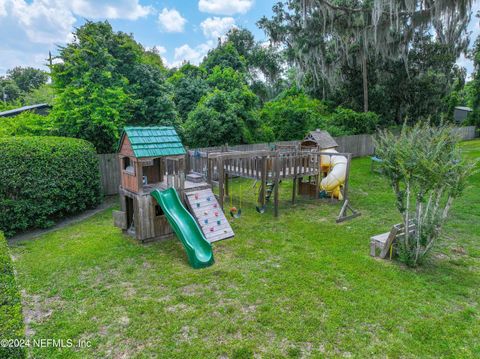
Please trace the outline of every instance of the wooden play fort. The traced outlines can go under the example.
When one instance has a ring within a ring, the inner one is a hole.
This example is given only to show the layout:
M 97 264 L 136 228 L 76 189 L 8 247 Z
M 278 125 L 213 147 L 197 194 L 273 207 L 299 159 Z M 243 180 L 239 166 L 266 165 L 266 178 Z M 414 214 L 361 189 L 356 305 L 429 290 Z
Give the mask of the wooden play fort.
M 207 183 L 213 186 L 218 186 L 219 192 L 218 198 L 220 206 L 224 208 L 225 198 L 229 198 L 229 180 L 235 177 L 251 179 L 260 182 L 257 210 L 263 213 L 267 202 L 273 194 L 273 214 L 278 217 L 279 205 L 279 182 L 286 179 L 292 179 L 292 187 L 291 203 L 295 203 L 297 195 L 305 195 L 318 199 L 327 199 L 331 201 L 342 201 L 343 203 L 337 222 L 341 222 L 361 215 L 351 207 L 348 197 L 348 186 L 351 158 L 351 153 L 340 153 L 335 150 L 338 146 L 334 139 L 325 131 L 316 130 L 309 133 L 298 146 L 276 146 L 272 150 L 268 149 L 255 151 L 232 151 L 225 147 L 218 151 L 209 152 L 197 150 L 189 151 L 187 156 L 188 168 L 198 176 L 205 178 Z
M 312 198 L 343 202 L 337 223 L 361 215 L 350 207 L 348 196 L 348 188 L 351 154 L 336 152 L 337 145 L 334 139 L 326 132 L 318 130 L 312 132 L 297 146 L 277 146 L 268 149 L 255 151 L 232 151 L 225 147 L 218 151 L 205 152 L 197 150 L 186 151 L 173 127 L 125 127 L 119 142 L 118 150 L 121 172 L 120 196 L 121 210 L 114 212 L 115 225 L 142 242 L 169 237 L 173 234 L 172 221 L 164 211 L 159 193 L 170 188 L 175 189 L 183 205 L 195 220 L 205 239 L 210 242 L 232 237 L 234 234 L 224 213 L 230 211 L 232 217 L 239 217 L 241 209 L 224 208 L 227 200 L 231 201 L 229 183 L 231 179 L 238 177 L 254 180 L 258 185 L 257 211 L 263 213 L 271 205 L 275 216 L 279 216 L 279 198 L 280 182 L 287 179 L 292 180 L 291 203 L 295 203 L 297 195 L 308 196 Z M 215 187 L 219 187 L 217 197 L 211 190 Z

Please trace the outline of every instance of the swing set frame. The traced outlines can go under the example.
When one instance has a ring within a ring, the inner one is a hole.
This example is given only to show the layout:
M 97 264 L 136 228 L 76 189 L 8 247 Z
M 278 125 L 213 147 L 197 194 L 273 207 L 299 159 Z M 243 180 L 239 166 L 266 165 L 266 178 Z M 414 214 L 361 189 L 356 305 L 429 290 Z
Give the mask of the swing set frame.
M 318 199 L 321 179 L 324 174 L 321 165 L 321 156 L 346 156 L 347 164 L 345 182 L 342 188 L 343 204 L 336 222 L 341 222 L 361 215 L 352 208 L 348 198 L 348 187 L 351 157 L 351 153 L 346 153 L 311 151 L 302 151 L 297 148 L 291 148 L 273 151 L 264 150 L 256 151 L 231 151 L 207 153 L 207 181 L 211 184 L 218 184 L 219 190 L 219 205 L 224 208 L 225 197 L 230 197 L 232 208 L 233 200 L 230 195 L 229 180 L 234 177 L 252 179 L 260 181 L 257 211 L 261 213 L 265 212 L 266 204 L 266 190 L 268 180 L 273 184 L 273 213 L 276 218 L 279 214 L 279 184 L 282 179 L 293 179 L 293 184 L 291 202 L 295 204 L 296 197 L 304 178 L 313 179 L 316 187 L 314 198 Z M 329 197 L 329 201 L 337 201 L 333 197 Z M 347 210 L 351 210 L 351 214 L 347 214 Z M 219 181 L 214 181 L 215 177 Z

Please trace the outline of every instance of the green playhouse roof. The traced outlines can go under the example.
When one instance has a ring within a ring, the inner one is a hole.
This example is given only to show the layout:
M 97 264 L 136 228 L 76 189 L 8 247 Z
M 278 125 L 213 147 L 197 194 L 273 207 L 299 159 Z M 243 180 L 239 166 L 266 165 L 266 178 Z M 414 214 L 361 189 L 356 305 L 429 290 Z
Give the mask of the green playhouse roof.
M 177 133 L 173 127 L 161 126 L 154 126 L 150 127 L 125 127 L 120 139 L 118 151 L 119 151 L 125 135 L 127 135 L 132 147 L 134 153 L 137 158 L 181 155 L 186 153 L 186 152 Z

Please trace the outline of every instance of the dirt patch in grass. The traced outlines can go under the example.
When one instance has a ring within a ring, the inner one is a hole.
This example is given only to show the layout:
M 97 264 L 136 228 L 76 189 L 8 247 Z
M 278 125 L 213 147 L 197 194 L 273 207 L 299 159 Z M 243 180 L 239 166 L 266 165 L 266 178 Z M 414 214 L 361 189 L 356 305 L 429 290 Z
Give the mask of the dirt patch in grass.
M 56 310 L 62 310 L 65 302 L 58 296 L 44 298 L 39 295 L 30 295 L 24 290 L 21 291 L 23 310 L 27 337 L 35 335 L 35 330 L 31 327 L 37 324 L 40 324 L 48 320 Z

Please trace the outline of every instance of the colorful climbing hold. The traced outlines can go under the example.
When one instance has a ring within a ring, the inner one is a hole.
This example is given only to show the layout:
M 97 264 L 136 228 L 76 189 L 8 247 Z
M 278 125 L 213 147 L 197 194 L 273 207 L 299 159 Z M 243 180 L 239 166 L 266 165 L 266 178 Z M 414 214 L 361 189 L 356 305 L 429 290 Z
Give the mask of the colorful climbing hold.
M 208 224 L 208 219 L 205 219 L 204 222 L 206 224 Z
M 216 202 L 214 205 L 214 208 L 217 208 L 218 206 Z
M 219 216 L 219 212 L 217 211 L 215 211 L 214 214 L 217 218 Z
M 209 195 L 207 198 L 207 201 L 211 201 L 211 199 Z
M 195 194 L 195 199 L 198 199 L 199 197 L 198 193 Z
M 217 225 L 220 225 L 221 223 L 221 221 L 219 220 L 217 220 Z
M 197 208 L 201 207 L 200 206 L 200 203 L 198 201 L 196 204 Z
M 214 227 L 211 227 L 210 230 L 210 232 L 213 232 L 214 231 Z

